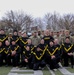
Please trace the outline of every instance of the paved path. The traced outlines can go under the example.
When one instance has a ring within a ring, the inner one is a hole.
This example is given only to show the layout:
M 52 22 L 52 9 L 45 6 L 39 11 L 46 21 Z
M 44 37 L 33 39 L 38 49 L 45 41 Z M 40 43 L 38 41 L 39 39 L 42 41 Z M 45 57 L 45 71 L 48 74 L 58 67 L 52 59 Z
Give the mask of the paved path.
M 20 70 L 20 68 L 12 68 L 10 72 L 8 75 L 43 75 L 43 72 L 41 70 L 34 71 L 34 70 Z M 63 67 L 58 69 L 63 75 L 74 75 L 74 73 L 69 72 L 65 67 Z M 50 70 L 50 68 L 47 66 L 48 70 L 49 70 L 49 72 L 51 73 L 51 75 L 55 75 L 55 72 L 51 70 Z M 29 74 L 22 74 L 24 72 L 24 73 L 29 73 Z M 17 73 L 20 73 L 20 74 Z M 30 74 L 31 73 L 31 74 Z
M 47 67 L 48 69 L 51 74 L 51 75 L 55 75 L 55 73 L 51 70 L 50 69 L 47 65 Z
M 72 73 L 63 67 L 58 69 L 63 75 L 74 75 L 74 73 Z
M 33 70 L 21 70 L 18 68 L 19 69 L 15 68 L 12 68 L 9 74 L 7 75 L 43 75 L 43 72 L 40 70 L 35 71 Z M 29 73 L 33 72 L 33 74 L 22 74 L 23 72 L 27 73 L 25 72 Z M 20 73 L 21 73 L 21 74 L 17 74 Z

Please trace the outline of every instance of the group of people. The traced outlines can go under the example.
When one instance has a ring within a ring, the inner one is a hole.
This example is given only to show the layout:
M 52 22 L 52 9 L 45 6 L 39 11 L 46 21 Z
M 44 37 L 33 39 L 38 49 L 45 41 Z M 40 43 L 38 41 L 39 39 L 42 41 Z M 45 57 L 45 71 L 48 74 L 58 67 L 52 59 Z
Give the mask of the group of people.
M 61 65 L 68 67 L 70 64 L 71 62 L 71 66 L 73 69 L 74 59 L 73 61 L 74 47 L 74 39 L 72 35 L 71 37 L 69 30 L 65 30 L 57 31 L 55 32 L 51 30 L 39 31 L 33 31 L 31 35 L 27 35 L 27 32 L 23 32 L 23 33 L 20 31 L 14 30 L 12 35 L 12 33 L 10 33 L 7 35 L 6 35 L 4 30 L 2 28 L 0 31 L 0 66 L 4 65 L 7 66 L 11 66 L 11 65 L 15 67 L 19 66 L 20 67 L 29 67 L 31 69 L 37 70 L 41 68 L 44 68 L 47 64 L 48 66 L 51 70 L 56 69 L 60 67 L 59 62 L 63 64 Z M 70 62 L 69 60 L 70 58 Z

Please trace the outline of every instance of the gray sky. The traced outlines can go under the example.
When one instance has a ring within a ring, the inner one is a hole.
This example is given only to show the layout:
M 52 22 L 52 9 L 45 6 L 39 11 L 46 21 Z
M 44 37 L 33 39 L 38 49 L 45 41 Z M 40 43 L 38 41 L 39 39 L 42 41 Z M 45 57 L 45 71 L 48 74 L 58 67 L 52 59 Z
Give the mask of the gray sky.
M 19 11 L 23 10 L 24 12 L 33 16 L 34 17 L 43 17 L 46 13 L 51 12 L 49 13 L 54 13 L 54 11 L 55 11 L 60 14 L 63 15 L 61 14 L 66 14 L 70 13 L 74 14 L 74 0 L 0 0 L 0 18 L 7 12 L 5 11 L 10 11 L 11 10 L 16 11 L 14 10 L 18 11 L 19 9 Z

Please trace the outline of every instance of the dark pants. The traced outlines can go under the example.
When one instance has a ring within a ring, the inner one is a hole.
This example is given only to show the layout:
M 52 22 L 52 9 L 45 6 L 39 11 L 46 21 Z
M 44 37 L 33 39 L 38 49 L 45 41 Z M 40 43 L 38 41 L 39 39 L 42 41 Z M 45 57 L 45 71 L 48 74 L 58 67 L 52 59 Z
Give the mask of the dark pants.
M 4 65 L 3 64 L 3 54 L 0 54 L 0 66 Z
M 68 66 L 69 64 L 69 58 L 72 66 L 73 64 L 73 56 L 70 56 L 66 54 L 63 54 L 64 64 L 64 66 Z
M 46 58 L 46 62 L 49 66 L 51 70 L 52 69 L 59 68 L 58 62 L 60 61 L 60 57 L 57 57 L 53 59 L 52 60 L 50 56 L 47 56 Z
M 27 66 L 31 69 L 33 69 L 33 66 L 32 59 L 28 59 L 28 62 L 26 62 L 23 60 L 22 59 L 21 65 L 25 67 Z
M 55 59 L 51 59 L 50 62 L 50 69 L 55 69 L 59 68 L 58 61 L 60 59 L 56 58 L 53 58 Z
M 44 60 L 37 62 L 35 62 L 33 68 L 34 70 L 38 70 L 40 66 L 41 68 L 45 67 L 46 64 Z
M 16 54 L 13 56 L 11 56 L 12 60 L 12 64 L 15 68 L 15 66 L 19 66 L 20 56 L 20 54 Z
M 11 56 L 7 54 L 4 54 L 4 58 L 6 66 L 7 65 L 11 65 Z

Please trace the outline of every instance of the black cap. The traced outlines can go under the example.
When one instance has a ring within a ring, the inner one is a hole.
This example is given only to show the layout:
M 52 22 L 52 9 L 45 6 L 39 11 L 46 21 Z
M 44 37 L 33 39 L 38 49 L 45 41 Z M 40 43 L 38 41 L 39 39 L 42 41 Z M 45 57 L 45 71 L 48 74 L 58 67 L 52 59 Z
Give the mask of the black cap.
M 12 31 L 15 32 L 17 32 L 17 30 Z

